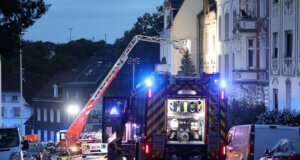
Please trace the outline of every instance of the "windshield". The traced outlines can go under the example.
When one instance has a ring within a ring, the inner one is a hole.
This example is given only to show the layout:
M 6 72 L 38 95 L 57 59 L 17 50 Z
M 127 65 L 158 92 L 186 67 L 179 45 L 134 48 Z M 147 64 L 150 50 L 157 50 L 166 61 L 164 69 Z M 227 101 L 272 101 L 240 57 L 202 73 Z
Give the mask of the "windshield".
M 300 151 L 300 140 L 292 140 L 291 143 L 291 147 L 293 151 Z
M 34 154 L 39 152 L 38 151 L 38 150 L 35 144 L 30 144 L 29 149 L 30 153 Z
M 0 148 L 6 148 L 15 147 L 19 145 L 19 138 L 18 131 L 15 127 L 15 129 L 0 129 Z
M 37 147 L 40 149 L 38 150 L 43 150 L 43 145 L 39 143 L 38 142 Z

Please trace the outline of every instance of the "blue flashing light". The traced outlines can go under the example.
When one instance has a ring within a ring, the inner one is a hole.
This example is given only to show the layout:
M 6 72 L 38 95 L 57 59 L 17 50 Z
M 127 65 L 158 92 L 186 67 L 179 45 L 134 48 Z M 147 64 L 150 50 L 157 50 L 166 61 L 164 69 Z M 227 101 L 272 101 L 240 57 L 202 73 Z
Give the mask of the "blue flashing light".
M 147 87 L 152 87 L 153 84 L 152 79 L 148 78 L 144 81 Z
M 226 83 L 223 79 L 220 83 L 220 87 L 222 88 L 226 88 Z
M 112 107 L 110 111 L 110 115 L 118 115 L 120 113 L 116 110 L 118 109 L 114 106 L 115 107 Z

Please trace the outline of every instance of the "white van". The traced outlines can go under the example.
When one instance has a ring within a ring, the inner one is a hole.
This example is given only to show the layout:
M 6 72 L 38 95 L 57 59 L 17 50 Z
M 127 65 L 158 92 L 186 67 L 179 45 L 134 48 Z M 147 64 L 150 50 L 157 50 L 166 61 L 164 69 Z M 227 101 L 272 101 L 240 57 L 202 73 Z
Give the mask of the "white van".
M 300 138 L 299 127 L 294 127 L 275 125 L 241 125 L 239 126 L 235 126 L 230 129 L 227 136 L 226 154 L 227 160 L 239 160 L 243 159 L 243 160 L 247 159 L 256 160 L 263 156 L 265 149 L 269 149 L 273 147 L 280 139 L 285 138 Z
M 22 147 L 21 145 L 19 133 L 17 128 L 1 128 L 0 131 L 0 155 L 1 159 L 6 160 L 23 160 L 23 157 L 21 147 Z

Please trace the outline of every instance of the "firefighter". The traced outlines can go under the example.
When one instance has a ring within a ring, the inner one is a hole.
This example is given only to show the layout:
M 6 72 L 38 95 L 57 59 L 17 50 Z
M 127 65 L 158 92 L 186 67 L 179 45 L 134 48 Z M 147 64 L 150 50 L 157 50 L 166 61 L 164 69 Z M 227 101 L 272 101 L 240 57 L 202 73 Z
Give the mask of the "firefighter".
M 50 140 L 49 139 L 47 146 L 46 147 L 48 151 L 49 156 L 48 156 L 51 160 L 52 155 L 55 155 L 56 153 L 56 149 L 54 143 Z

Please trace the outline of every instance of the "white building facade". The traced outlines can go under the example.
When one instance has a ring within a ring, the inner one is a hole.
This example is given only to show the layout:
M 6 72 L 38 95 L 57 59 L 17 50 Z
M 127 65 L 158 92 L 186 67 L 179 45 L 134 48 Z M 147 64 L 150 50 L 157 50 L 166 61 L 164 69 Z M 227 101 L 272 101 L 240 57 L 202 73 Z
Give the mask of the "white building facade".
M 21 101 L 20 93 L 18 92 L 2 92 L 2 128 L 14 128 L 18 127 L 20 131 L 21 121 L 21 114 L 20 99 Z M 23 134 L 25 134 L 25 122 L 31 117 L 33 113 L 33 109 L 26 101 L 22 96 L 23 100 Z
M 216 52 L 217 56 L 217 69 L 221 74 L 221 78 L 227 81 L 229 97 L 233 97 L 237 99 L 246 98 L 249 102 L 258 103 L 264 103 L 268 106 L 268 96 L 269 92 L 268 85 L 268 55 L 269 51 L 268 33 L 269 28 L 268 23 L 268 5 L 269 1 L 263 0 L 216 0 L 217 6 Z
M 270 3 L 270 11 L 269 9 L 270 17 L 270 53 L 270 78 L 269 85 L 270 91 L 269 100 L 269 109 L 284 109 L 295 110 L 300 111 L 300 31 L 300 4 L 299 0 L 271 0 Z

